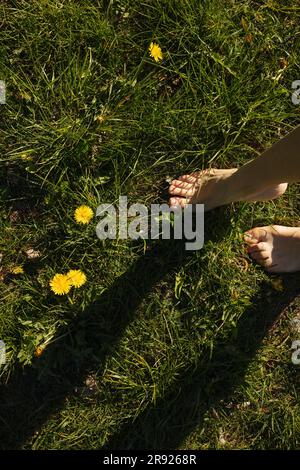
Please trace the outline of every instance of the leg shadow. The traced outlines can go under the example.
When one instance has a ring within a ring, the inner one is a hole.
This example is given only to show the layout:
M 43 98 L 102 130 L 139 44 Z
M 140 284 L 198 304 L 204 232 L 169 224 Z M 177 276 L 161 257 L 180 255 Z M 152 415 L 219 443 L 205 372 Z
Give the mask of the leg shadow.
M 184 241 L 166 240 L 150 244 L 148 251 L 142 256 L 97 299 L 84 311 L 68 323 L 67 327 L 59 329 L 54 340 L 46 349 L 42 357 L 25 368 L 17 367 L 11 375 L 7 383 L 0 386 L 0 449 L 20 449 L 25 443 L 49 418 L 53 414 L 58 412 L 64 407 L 66 399 L 76 393 L 76 389 L 82 385 L 85 378 L 91 370 L 99 370 L 121 339 L 127 326 L 134 318 L 134 313 L 142 301 L 153 289 L 158 282 L 184 264 L 193 253 L 185 250 Z M 220 210 L 217 223 L 213 217 L 208 217 L 206 224 L 206 239 L 221 239 L 226 233 L 228 223 L 226 212 Z M 81 337 L 76 343 L 79 329 Z
M 69 321 L 68 325 L 58 331 L 55 340 L 49 345 L 40 359 L 34 360 L 32 365 L 24 368 L 17 367 L 7 382 L 0 387 L 0 449 L 16 449 L 24 447 L 26 443 L 52 415 L 59 412 L 65 405 L 67 399 L 76 393 L 76 388 L 81 387 L 86 376 L 92 371 L 101 369 L 107 357 L 112 354 L 124 334 L 125 329 L 135 317 L 135 313 L 140 304 L 160 281 L 186 263 L 192 252 L 185 252 L 183 241 L 158 241 L 142 256 L 97 299 L 84 311 Z M 139 445 L 160 448 L 169 442 L 169 420 L 179 416 L 177 408 L 179 402 L 186 403 L 185 396 L 189 396 L 192 392 L 197 395 L 195 387 L 201 377 L 209 381 L 209 374 L 215 373 L 215 367 L 207 370 L 195 367 L 194 372 L 188 371 L 183 375 L 175 390 L 170 392 L 169 398 L 163 399 L 158 404 L 141 415 L 136 423 L 128 423 L 109 445 L 124 446 Z M 223 239 L 229 229 L 226 210 L 220 210 L 206 217 L 206 240 L 218 241 Z M 148 427 L 154 431 L 153 435 L 141 440 L 135 437 L 129 443 L 128 438 L 136 428 L 139 421 L 142 437 Z M 222 353 L 212 359 L 220 361 L 219 367 L 223 370 L 228 361 Z M 266 330 L 262 330 L 256 338 L 258 340 L 251 350 L 253 355 Z M 181 433 L 185 434 L 196 425 L 188 426 L 184 417 Z M 195 399 L 190 397 L 191 410 L 195 410 Z M 165 420 L 165 425 L 157 425 L 157 419 Z M 204 399 L 200 393 L 197 403 L 201 403 Z M 76 341 L 79 330 L 82 339 Z M 128 431 L 128 436 L 123 438 Z
M 67 328 L 63 328 L 58 331 L 56 340 L 46 349 L 42 358 L 35 360 L 32 367 L 18 368 L 10 379 L 8 383 L 0 388 L 0 448 L 5 449 L 21 448 L 24 443 L 51 415 L 62 408 L 67 397 L 74 393 L 75 386 L 80 386 L 91 368 L 104 362 L 107 355 L 111 353 L 123 334 L 124 330 L 134 317 L 134 313 L 141 302 L 159 281 L 168 273 L 183 263 L 186 253 L 182 242 L 168 241 L 156 245 L 143 256 L 123 275 L 118 278 L 109 289 L 105 292 L 82 313 L 69 323 Z M 74 341 L 78 328 L 83 332 L 89 346 L 87 358 L 84 351 Z
M 207 351 L 203 351 L 198 362 L 194 364 L 177 379 L 171 390 L 154 405 L 148 408 L 133 421 L 127 422 L 117 434 L 113 436 L 105 446 L 106 449 L 178 449 L 186 437 L 202 424 L 207 411 L 224 401 L 229 401 L 237 386 L 243 383 L 247 369 L 268 332 L 275 324 L 281 313 L 297 296 L 300 292 L 299 283 L 299 275 L 293 277 L 289 275 L 286 279 L 287 291 L 283 294 L 274 293 L 272 301 L 268 301 L 266 286 L 262 285 L 259 294 L 253 299 L 252 306 L 247 310 L 239 321 L 230 341 L 218 345 L 212 355 Z

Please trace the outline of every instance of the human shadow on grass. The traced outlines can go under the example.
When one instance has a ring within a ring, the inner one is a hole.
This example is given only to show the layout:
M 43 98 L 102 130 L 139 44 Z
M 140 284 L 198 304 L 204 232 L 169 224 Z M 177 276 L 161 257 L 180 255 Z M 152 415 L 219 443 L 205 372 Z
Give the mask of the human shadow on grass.
M 174 274 L 194 252 L 185 251 L 184 240 L 163 240 L 150 243 L 147 251 L 120 277 L 82 312 L 77 314 L 74 307 L 74 318 L 69 321 L 67 326 L 59 329 L 53 342 L 48 345 L 41 358 L 34 360 L 32 366 L 26 366 L 24 370 L 17 366 L 6 384 L 0 387 L 0 448 L 5 449 L 22 448 L 25 444 L 53 414 L 59 412 L 65 405 L 66 399 L 75 394 L 77 389 L 82 386 L 87 375 L 94 370 L 99 371 L 122 337 L 126 328 L 135 317 L 135 313 L 141 303 L 161 280 L 171 275 L 173 288 Z M 220 239 L 226 234 L 228 223 L 226 213 L 222 209 L 219 213 L 218 222 L 211 216 L 206 221 L 207 238 Z M 213 232 L 212 237 L 207 236 L 209 232 Z
M 199 426 L 203 425 L 206 413 L 220 405 L 225 406 L 235 399 L 233 395 L 237 387 L 245 382 L 245 375 L 250 364 L 270 329 L 274 327 L 280 315 L 300 293 L 299 282 L 300 275 L 289 275 L 285 277 L 286 289 L 284 293 L 275 292 L 270 299 L 270 286 L 262 285 L 260 291 L 252 302 L 252 306 L 245 311 L 233 332 L 231 339 L 217 345 L 212 355 L 207 351 L 202 351 L 193 363 L 176 378 L 171 389 L 153 405 L 149 407 L 132 420 L 127 421 L 119 431 L 105 445 L 104 449 L 145 449 L 149 450 L 178 449 L 183 444 L 185 439 Z
M 19 366 L 10 377 L 8 383 L 2 386 L 0 392 L 0 449 L 13 449 L 30 447 L 30 440 L 52 415 L 58 413 L 64 408 L 66 401 L 76 393 L 76 389 L 82 386 L 87 375 L 94 370 L 101 371 L 107 357 L 111 355 L 123 336 L 126 328 L 134 318 L 141 303 L 160 281 L 174 274 L 194 253 L 185 251 L 183 241 L 158 241 L 122 275 L 104 293 L 82 312 L 69 321 L 68 326 L 59 330 L 54 341 L 46 349 L 41 359 L 34 360 L 32 366 L 27 366 L 24 371 Z M 199 384 L 210 388 L 215 397 L 220 395 L 215 388 L 216 380 L 210 377 L 217 377 L 216 371 L 223 371 L 220 377 L 224 377 L 224 370 L 232 367 L 232 358 L 228 356 L 226 345 L 218 349 L 209 365 L 185 372 L 166 398 L 144 412 L 135 423 L 128 423 L 120 433 L 107 446 L 160 448 L 170 445 L 174 446 L 198 423 L 193 414 L 199 415 L 199 409 L 206 410 L 209 405 L 198 389 Z M 244 360 L 245 366 L 239 374 L 236 370 L 227 376 L 224 384 L 217 382 L 222 389 L 220 396 L 226 397 L 225 390 L 227 386 L 231 391 L 242 378 L 247 366 L 267 329 L 261 326 L 261 320 L 258 314 L 259 332 L 254 334 L 255 340 Z M 228 223 L 226 212 L 220 209 L 217 217 L 211 213 L 206 219 L 206 240 L 218 241 L 227 235 Z M 251 338 L 252 330 L 240 323 L 238 330 L 238 338 L 243 331 Z M 286 304 L 291 301 L 295 291 L 287 291 L 291 293 L 285 300 Z M 275 319 L 277 310 L 272 309 L 271 319 Z M 240 358 L 235 361 L 240 369 Z

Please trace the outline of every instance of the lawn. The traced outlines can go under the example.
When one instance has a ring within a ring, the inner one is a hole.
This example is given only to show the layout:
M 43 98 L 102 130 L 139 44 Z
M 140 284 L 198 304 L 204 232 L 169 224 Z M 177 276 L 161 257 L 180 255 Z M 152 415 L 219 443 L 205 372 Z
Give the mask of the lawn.
M 299 275 L 271 276 L 250 261 L 244 247 L 242 233 L 253 226 L 272 224 L 299 225 L 298 185 L 292 185 L 280 200 L 261 203 L 237 203 L 205 215 L 205 245 L 200 251 L 188 252 L 180 240 L 99 240 L 96 235 L 96 207 L 103 203 L 117 204 L 120 195 L 127 195 L 129 203 L 162 203 L 167 180 L 184 173 L 205 168 L 232 168 L 251 160 L 300 123 L 300 107 L 292 103 L 292 83 L 300 78 L 300 6 L 292 0 L 145 0 L 141 2 L 130 0 L 2 0 L 0 7 L 0 79 L 6 83 L 6 104 L 0 104 L 1 185 L 0 190 L 0 338 L 6 345 L 6 364 L 0 366 L 1 381 L 0 416 L 0 448 L 5 449 L 171 449 L 297 449 L 300 445 L 299 368 L 291 360 L 293 340 L 300 340 L 292 321 L 300 313 Z M 55 274 L 80 269 L 86 276 L 85 284 L 60 297 L 51 290 L 49 282 Z M 92 209 L 94 216 L 88 224 L 78 224 L 73 217 L 76 209 L 84 204 Z M 151 41 L 161 45 L 163 60 L 156 61 L 148 54 Z

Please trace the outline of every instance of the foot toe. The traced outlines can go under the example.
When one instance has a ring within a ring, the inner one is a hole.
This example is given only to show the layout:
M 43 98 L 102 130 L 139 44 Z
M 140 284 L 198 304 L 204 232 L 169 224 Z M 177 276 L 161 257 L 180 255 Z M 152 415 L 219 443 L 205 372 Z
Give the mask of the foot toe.
M 193 185 L 188 183 L 181 184 L 183 185 L 176 185 L 176 186 L 171 184 L 169 190 L 169 192 L 171 195 L 184 197 L 190 197 L 194 195 L 195 191 L 195 189 Z
M 259 252 L 251 254 L 251 258 L 257 263 L 263 267 L 266 271 L 270 272 L 270 270 L 272 267 L 273 266 L 272 261 L 268 254 L 269 253 L 262 252 Z
M 186 198 L 178 197 L 171 197 L 169 201 L 169 206 L 172 207 L 177 207 L 179 206 L 183 208 L 187 205 L 188 202 L 187 202 Z
M 186 181 L 174 180 L 170 183 L 169 189 L 169 193 L 173 195 L 177 195 L 184 196 L 192 194 L 194 190 L 194 186 L 193 184 Z M 190 192 L 189 193 L 189 194 L 186 193 Z
M 262 228 L 255 228 L 245 233 L 244 237 L 245 241 L 248 245 L 255 245 L 259 243 L 260 242 L 266 241 L 267 237 L 267 233 L 266 229 Z
M 192 184 L 197 182 L 197 178 L 191 174 L 186 174 L 188 175 L 183 175 L 178 178 L 178 180 Z
M 264 242 L 259 242 L 254 244 L 248 245 L 247 250 L 248 253 L 250 254 L 256 252 L 258 252 L 267 251 L 268 247 L 268 245 Z
M 260 262 L 264 262 L 268 260 L 269 260 L 269 256 L 267 252 L 262 251 L 258 251 L 253 253 L 252 252 L 251 256 L 255 261 Z

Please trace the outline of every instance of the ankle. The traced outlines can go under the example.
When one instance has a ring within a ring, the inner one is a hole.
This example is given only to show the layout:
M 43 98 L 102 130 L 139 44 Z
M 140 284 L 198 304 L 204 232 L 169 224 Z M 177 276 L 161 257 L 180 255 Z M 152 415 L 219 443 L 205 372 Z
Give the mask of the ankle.
M 240 200 L 240 197 L 243 198 L 244 191 L 244 187 L 239 184 L 240 183 L 239 178 L 235 178 L 238 171 L 237 169 L 235 172 L 228 176 L 224 178 L 220 179 L 219 184 L 218 193 L 222 200 L 222 205 L 226 205 Z
M 252 178 L 249 174 L 245 171 L 246 165 L 242 166 L 234 173 L 224 182 L 227 186 L 232 202 L 239 201 L 243 201 L 260 192 L 265 190 L 265 184 L 258 179 L 257 176 Z

